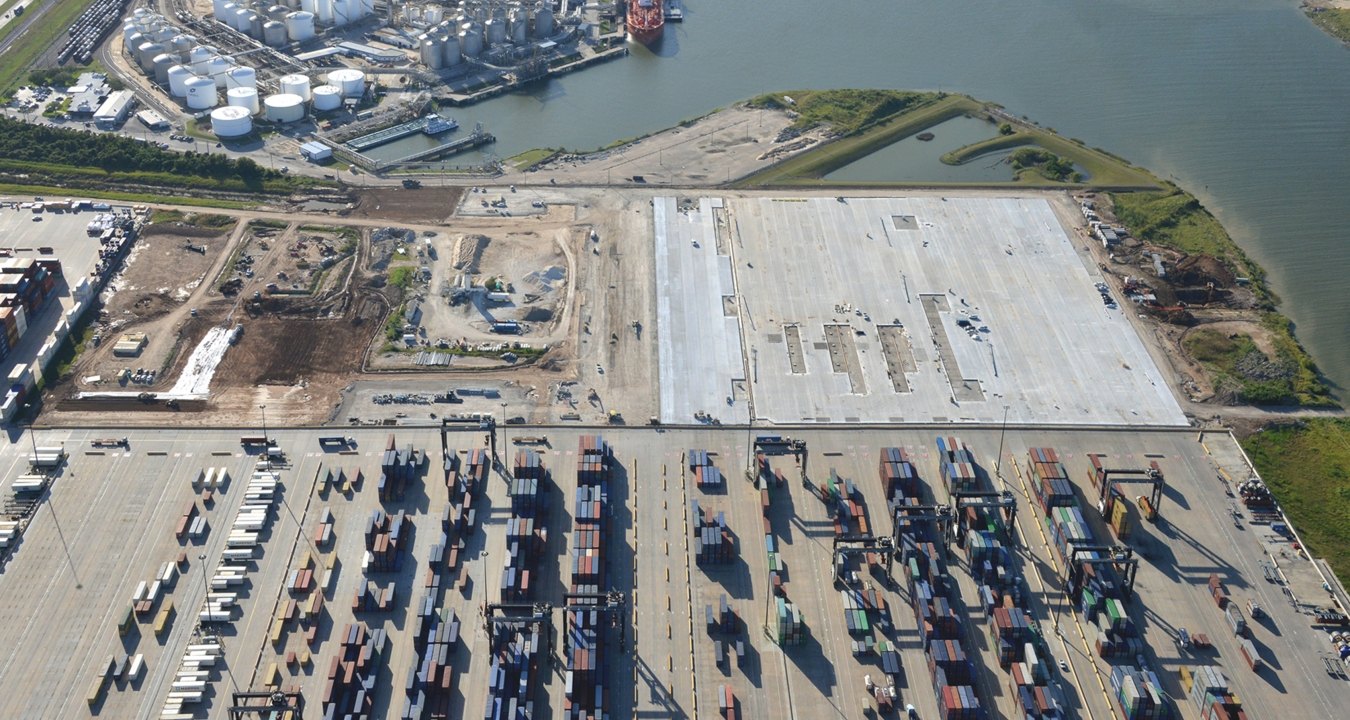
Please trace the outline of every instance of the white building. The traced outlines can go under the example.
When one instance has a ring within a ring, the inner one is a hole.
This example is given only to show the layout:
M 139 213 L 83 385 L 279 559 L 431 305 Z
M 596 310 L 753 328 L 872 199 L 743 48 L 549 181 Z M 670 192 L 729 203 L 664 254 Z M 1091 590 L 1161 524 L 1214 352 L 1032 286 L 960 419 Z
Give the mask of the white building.
M 93 117 L 96 124 L 102 128 L 114 128 L 126 120 L 135 102 L 135 94 L 129 90 L 121 90 L 111 93 L 95 112 Z
M 300 147 L 300 153 L 306 160 L 316 163 L 325 161 L 332 158 L 332 149 L 328 146 L 322 143 L 314 141 L 304 143 Z

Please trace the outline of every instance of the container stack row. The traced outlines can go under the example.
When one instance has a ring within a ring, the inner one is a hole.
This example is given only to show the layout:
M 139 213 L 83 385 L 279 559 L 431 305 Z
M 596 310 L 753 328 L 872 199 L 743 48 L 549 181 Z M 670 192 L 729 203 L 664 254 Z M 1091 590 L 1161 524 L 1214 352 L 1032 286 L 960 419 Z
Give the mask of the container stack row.
M 363 558 L 362 569 L 364 574 L 394 572 L 400 570 L 403 555 L 402 546 L 411 544 L 411 538 L 408 534 L 411 528 L 411 524 L 403 510 L 392 516 L 379 509 L 375 509 L 367 520 L 364 534 L 366 551 Z
M 796 645 L 804 642 L 807 630 L 800 609 L 788 597 L 783 564 L 778 549 L 778 542 L 771 516 L 771 500 L 770 487 L 781 487 L 783 482 L 781 473 L 773 471 L 766 456 L 762 453 L 756 453 L 755 460 L 757 470 L 755 482 L 760 495 L 764 540 L 772 595 L 768 623 L 771 639 L 780 646 Z
M 712 511 L 705 511 L 700 505 L 699 500 L 691 500 L 691 522 L 693 529 L 693 549 L 696 562 L 701 565 L 730 563 L 734 555 L 734 539 L 725 519 L 725 512 L 719 511 L 714 515 Z
M 541 627 L 538 623 L 504 623 L 498 625 L 495 631 L 488 674 L 489 688 L 484 720 L 516 720 L 534 717 L 533 690 L 537 675 L 546 670 L 540 666 L 546 660 Z
M 1111 673 L 1111 683 L 1112 695 L 1126 720 L 1170 720 L 1172 716 L 1171 705 L 1166 701 L 1166 697 L 1158 678 L 1154 672 L 1131 666 L 1114 666 Z
M 386 662 L 385 652 L 388 642 L 386 630 L 370 629 L 363 623 L 345 624 L 338 637 L 340 641 L 338 652 L 331 659 L 328 666 L 324 693 L 321 698 L 322 720 L 339 720 L 347 718 L 372 717 L 374 696 L 381 666 Z
M 720 471 L 713 465 L 709 453 L 705 450 L 690 449 L 686 457 L 688 462 L 689 469 L 693 476 L 698 489 L 707 491 L 723 487 L 724 478 Z
M 381 473 L 378 489 L 379 499 L 384 502 L 403 500 L 407 487 L 417 478 L 425 461 L 425 455 L 422 451 L 415 449 L 411 443 L 407 444 L 402 448 L 397 448 L 395 436 L 391 433 L 388 437 L 381 463 Z
M 35 320 L 54 295 L 56 278 L 62 275 L 60 263 L 54 259 L 43 259 L 9 257 L 0 259 L 0 325 L 4 325 L 0 337 L 0 360 L 4 360 L 27 332 L 30 321 Z
M 963 441 L 955 437 L 937 437 L 938 457 L 942 481 L 949 492 L 974 490 L 979 483 L 973 455 Z
M 1232 693 L 1220 668 L 1213 666 L 1203 666 L 1193 667 L 1183 666 L 1179 672 L 1182 687 L 1188 698 L 1200 714 L 1202 720 L 1246 720 L 1247 715 L 1238 696 Z
M 605 645 L 607 630 L 614 618 L 598 596 L 607 591 L 605 552 L 609 522 L 608 492 L 613 466 L 613 450 L 603 438 L 597 435 L 583 435 L 578 441 L 577 482 L 573 512 L 574 527 L 572 557 L 571 592 L 596 595 L 592 598 L 571 598 L 565 610 L 564 657 L 565 661 L 563 717 L 569 720 L 599 720 L 606 717 L 605 676 Z
M 435 608 L 435 594 L 427 594 L 414 607 L 416 614 L 411 624 L 415 655 L 405 680 L 401 720 L 448 720 L 451 710 L 451 698 L 454 686 L 454 670 L 450 659 L 459 637 L 460 622 L 452 608 Z
M 964 629 L 951 604 L 951 584 L 941 546 L 942 539 L 931 517 L 921 517 L 929 512 L 918 510 L 917 506 L 924 504 L 922 483 L 904 451 L 897 448 L 881 448 L 879 479 L 886 494 L 896 527 L 903 575 L 927 662 L 940 716 L 944 720 L 979 720 L 985 716 L 970 682 L 972 670 L 960 642 Z M 900 681 L 901 668 L 898 656 L 887 658 L 895 649 L 888 644 L 881 654 L 888 682 L 892 688 Z M 939 439 L 940 449 L 956 444 L 953 440 Z
M 826 502 L 832 506 L 835 535 L 840 537 L 852 535 L 869 535 L 871 531 L 866 511 L 865 503 L 853 480 L 840 478 L 832 471 L 826 482 L 825 491 Z

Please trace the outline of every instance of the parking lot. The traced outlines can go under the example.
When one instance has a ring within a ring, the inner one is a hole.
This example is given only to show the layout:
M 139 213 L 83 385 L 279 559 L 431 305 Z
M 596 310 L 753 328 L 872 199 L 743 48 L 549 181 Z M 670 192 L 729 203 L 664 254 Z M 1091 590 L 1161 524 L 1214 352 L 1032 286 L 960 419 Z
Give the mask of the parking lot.
M 625 593 L 635 622 L 624 638 L 633 662 L 606 667 L 612 715 L 715 716 L 720 685 L 732 687 L 742 717 L 869 717 L 863 676 L 879 674 L 876 655 L 853 656 L 837 590 L 831 586 L 831 516 L 814 488 L 832 473 L 855 482 L 874 533 L 891 531 L 875 466 L 879 447 L 907 449 L 932 500 L 948 501 L 937 472 L 934 436 L 948 429 L 802 430 L 810 489 L 791 454 L 768 458 L 788 482 L 770 489 L 769 524 L 777 540 L 787 596 L 800 607 L 807 630 L 804 644 L 781 648 L 764 634 L 769 578 L 758 491 L 745 480 L 748 434 L 738 429 L 669 430 L 612 428 L 604 430 L 618 465 L 610 496 L 609 585 Z M 1129 543 L 1143 558 L 1130 614 L 1149 647 L 1147 655 L 1184 717 L 1196 716 L 1175 675 L 1180 665 L 1219 664 L 1252 716 L 1332 717 L 1350 697 L 1350 683 L 1322 672 L 1330 645 L 1296 603 L 1318 603 L 1311 567 L 1273 539 L 1267 527 L 1232 522 L 1218 469 L 1245 478 L 1229 436 L 1188 432 L 1041 431 L 975 429 L 963 434 L 989 486 L 1002 488 L 995 467 L 1018 501 L 1016 559 L 1051 658 L 1069 668 L 1051 673 L 1074 715 L 1097 718 L 1113 716 L 1105 693 L 1111 665 L 1088 650 L 1087 626 L 1062 597 L 1059 568 L 1043 537 L 1041 515 L 1022 487 L 1027 447 L 1056 447 L 1073 479 L 1086 517 L 1095 519 L 1086 453 L 1100 453 L 1122 468 L 1158 460 L 1167 480 L 1158 522 L 1139 525 Z M 70 456 L 2 574 L 0 620 L 11 649 L 0 657 L 0 715 L 78 716 L 95 666 L 117 651 L 144 653 L 148 671 L 139 682 L 113 684 L 96 709 L 101 717 L 154 717 L 162 706 L 203 596 L 204 568 L 215 569 L 256 458 L 239 447 L 240 431 L 134 431 L 127 448 L 93 449 L 88 441 L 109 431 L 41 430 L 38 445 L 64 444 Z M 276 662 L 282 687 L 298 686 L 315 708 L 345 623 L 358 621 L 389 632 L 374 699 L 377 714 L 397 714 L 413 651 L 411 606 L 430 591 L 423 585 L 448 495 L 441 478 L 441 435 L 434 429 L 396 428 L 397 440 L 428 452 L 427 468 L 402 501 L 380 502 L 376 490 L 385 430 L 348 429 L 356 444 L 342 453 L 323 451 L 316 439 L 327 431 L 272 431 L 290 461 L 280 469 L 282 493 L 232 622 L 223 631 L 225 667 L 194 716 L 223 718 L 232 683 L 257 690 Z M 460 619 L 451 717 L 478 713 L 486 700 L 487 639 L 477 613 L 485 599 L 495 602 L 505 555 L 506 487 L 495 471 L 476 502 L 479 521 L 466 537 L 458 570 L 444 570 L 436 605 Z M 551 478 L 536 598 L 560 607 L 569 554 L 578 429 L 530 428 Z M 866 578 L 886 601 L 892 627 L 873 630 L 899 649 L 904 670 L 897 690 L 924 718 L 937 715 L 936 701 L 903 583 Z M 964 551 L 953 547 L 948 556 L 982 703 L 1011 715 L 1006 673 L 995 664 Z M 187 567 L 169 595 L 178 614 L 159 637 L 144 617 L 125 638 L 116 627 L 137 583 L 185 552 Z M 409 514 L 412 542 L 397 573 L 362 574 L 362 524 L 376 508 Z M 1203 583 L 1212 571 L 1221 574 L 1235 602 L 1258 601 L 1270 616 L 1251 627 L 1268 667 L 1258 674 L 1247 670 Z M 286 623 L 279 643 L 272 643 L 273 619 L 300 595 L 284 587 L 307 553 L 316 569 L 315 583 L 325 597 L 313 644 L 306 642 L 307 623 Z M 201 542 L 176 540 L 173 527 L 196 492 L 189 480 L 208 465 L 228 467 L 232 480 L 203 511 L 209 529 Z M 707 564 L 693 556 L 690 504 L 695 499 L 710 517 L 722 512 L 736 546 L 727 563 Z M 394 604 L 387 612 L 352 611 L 351 599 L 368 581 L 395 585 Z M 725 482 L 700 489 L 687 465 L 688 450 L 706 450 Z M 23 471 L 27 440 L 0 451 L 0 494 Z M 319 490 L 321 468 L 365 475 L 350 493 Z M 446 434 L 446 447 L 460 458 L 486 441 L 483 432 L 467 429 Z M 543 707 L 560 708 L 563 676 L 552 670 L 540 674 Z M 1213 651 L 1181 651 L 1174 642 L 1179 627 L 1210 635 Z M 719 607 L 724 594 L 737 619 L 729 629 L 708 630 L 705 606 Z M 326 509 L 333 519 L 334 544 L 315 547 L 314 532 Z M 1280 566 L 1281 585 L 1262 579 L 1265 562 Z M 286 667 L 286 653 L 307 651 L 311 663 Z M 611 659 L 621 639 L 616 629 L 609 634 Z

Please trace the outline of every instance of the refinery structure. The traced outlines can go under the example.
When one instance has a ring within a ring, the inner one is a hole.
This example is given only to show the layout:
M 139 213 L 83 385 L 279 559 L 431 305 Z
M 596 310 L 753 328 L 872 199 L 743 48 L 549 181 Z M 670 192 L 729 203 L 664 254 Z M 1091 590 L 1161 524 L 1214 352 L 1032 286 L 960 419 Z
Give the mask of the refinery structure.
M 439 126 L 422 118 L 434 102 L 451 105 L 471 103 L 538 79 L 627 53 L 623 35 L 592 6 L 547 0 L 464 0 L 459 4 L 361 0 L 287 0 L 277 3 L 224 0 L 189 0 L 186 5 L 130 8 L 123 16 L 119 44 L 115 36 L 109 48 L 131 71 L 131 79 L 157 110 L 179 114 L 223 140 L 254 136 L 256 124 L 286 125 L 310 119 L 316 139 L 330 142 L 337 153 L 352 152 L 347 161 L 371 167 L 375 164 L 357 150 L 370 143 L 345 146 L 343 142 L 413 121 L 420 130 Z M 409 159 L 439 158 L 492 140 L 480 127 L 473 135 Z M 622 5 L 606 6 L 609 13 L 622 11 Z

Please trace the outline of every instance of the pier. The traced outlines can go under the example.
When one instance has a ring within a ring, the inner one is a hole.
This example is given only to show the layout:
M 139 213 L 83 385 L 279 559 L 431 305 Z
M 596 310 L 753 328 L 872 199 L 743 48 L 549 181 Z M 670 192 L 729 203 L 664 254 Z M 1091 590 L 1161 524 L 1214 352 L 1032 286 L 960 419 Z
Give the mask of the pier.
M 470 135 L 443 145 L 417 152 L 383 165 L 393 165 L 423 161 L 455 154 L 495 142 L 495 136 L 481 130 L 481 126 Z
M 380 130 L 351 140 L 345 143 L 350 148 L 358 152 L 363 152 L 370 149 L 423 131 L 428 123 L 428 117 L 421 117 L 414 120 Z

